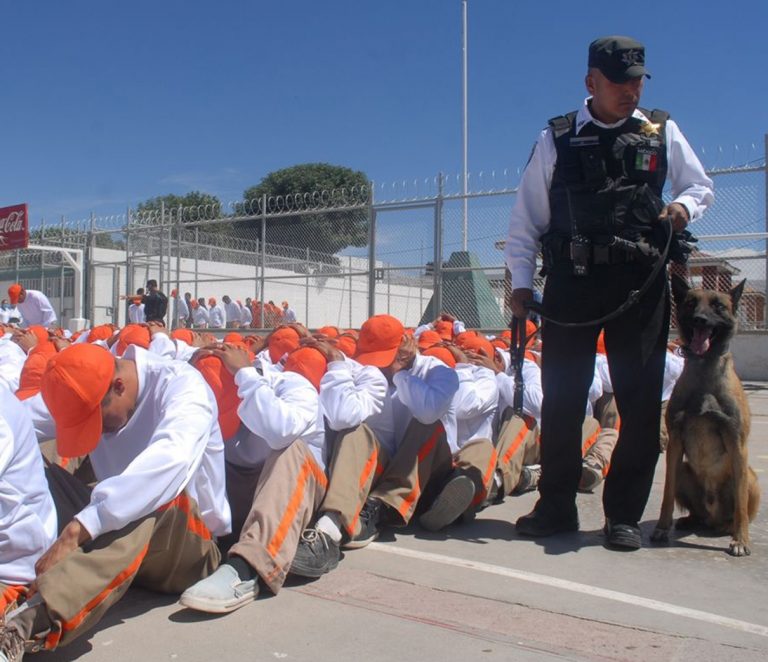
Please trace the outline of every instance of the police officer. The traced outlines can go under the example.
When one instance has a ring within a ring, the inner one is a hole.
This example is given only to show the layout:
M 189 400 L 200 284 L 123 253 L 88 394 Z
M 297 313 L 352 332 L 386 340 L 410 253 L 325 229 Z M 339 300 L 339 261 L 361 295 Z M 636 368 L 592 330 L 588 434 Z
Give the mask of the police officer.
M 575 497 L 581 473 L 581 425 L 589 386 L 594 374 L 596 339 L 602 327 L 622 427 L 603 492 L 606 543 L 609 548 L 636 549 L 642 545 L 638 524 L 648 499 L 658 455 L 660 402 L 669 319 L 669 301 L 666 268 L 654 270 L 655 262 L 663 252 L 669 227 L 679 233 L 713 201 L 712 182 L 677 126 L 664 111 L 648 111 L 638 107 L 646 76 L 644 45 L 626 36 L 600 37 L 590 45 L 586 86 L 590 95 L 579 110 L 553 119 L 540 135 L 523 176 L 511 219 L 505 255 L 512 278 L 512 311 L 517 318 L 525 318 L 530 300 L 537 253 L 542 249 L 547 277 L 543 297 L 544 316 L 567 322 L 587 322 L 605 317 L 626 302 L 631 292 L 648 285 L 639 301 L 617 316 L 597 324 L 569 327 L 547 322 L 543 324 L 541 458 L 540 497 L 533 511 L 517 520 L 516 528 L 522 535 L 543 536 L 579 529 Z M 672 202 L 664 206 L 661 197 L 664 186 L 669 183 Z

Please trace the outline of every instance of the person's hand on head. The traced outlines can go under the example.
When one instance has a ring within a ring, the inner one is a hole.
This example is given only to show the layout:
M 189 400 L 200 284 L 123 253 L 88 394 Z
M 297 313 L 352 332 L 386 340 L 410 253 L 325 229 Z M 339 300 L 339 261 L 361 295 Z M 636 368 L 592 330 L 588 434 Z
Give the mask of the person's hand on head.
M 489 369 L 495 373 L 501 372 L 501 368 L 497 364 L 494 358 L 487 357 L 484 354 L 472 351 L 468 351 L 466 354 L 467 360 L 471 364 Z
M 455 359 L 457 363 L 468 363 L 468 355 L 463 352 L 458 346 L 453 343 L 449 342 L 444 342 L 439 344 L 439 346 L 443 347 L 449 351 Z
M 394 360 L 391 366 L 392 375 L 402 370 L 407 370 L 411 368 L 418 353 L 418 347 L 417 342 L 412 336 L 404 335 Z
M 335 361 L 344 361 L 345 359 L 344 354 L 334 346 L 333 341 L 325 337 L 321 337 L 309 336 L 300 340 L 300 346 L 307 347 L 312 347 L 318 350 L 324 357 L 328 363 Z

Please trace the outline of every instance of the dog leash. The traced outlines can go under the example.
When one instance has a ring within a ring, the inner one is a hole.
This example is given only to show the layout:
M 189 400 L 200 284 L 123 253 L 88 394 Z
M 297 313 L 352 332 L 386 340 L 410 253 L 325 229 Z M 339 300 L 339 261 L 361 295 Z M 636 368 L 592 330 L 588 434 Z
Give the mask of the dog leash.
M 532 301 L 525 304 L 526 308 L 534 312 L 546 321 L 568 328 L 580 328 L 601 325 L 618 317 L 638 302 L 651 286 L 666 263 L 674 233 L 668 216 L 662 222 L 668 225 L 668 235 L 664 249 L 647 279 L 639 289 L 630 291 L 626 301 L 619 306 L 613 311 L 599 318 L 583 322 L 566 322 L 544 314 L 542 304 Z

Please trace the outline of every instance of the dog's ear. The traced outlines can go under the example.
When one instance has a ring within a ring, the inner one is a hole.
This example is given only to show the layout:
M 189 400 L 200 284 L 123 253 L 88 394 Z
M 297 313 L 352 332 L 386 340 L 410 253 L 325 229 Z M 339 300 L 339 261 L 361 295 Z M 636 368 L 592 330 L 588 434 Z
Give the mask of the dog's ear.
M 676 306 L 680 309 L 690 288 L 686 280 L 674 272 L 671 277 L 672 290 Z
M 738 303 L 743 293 L 744 287 L 745 287 L 746 279 L 743 279 L 739 284 L 730 290 L 730 295 L 732 307 L 732 312 L 735 313 L 736 312 Z

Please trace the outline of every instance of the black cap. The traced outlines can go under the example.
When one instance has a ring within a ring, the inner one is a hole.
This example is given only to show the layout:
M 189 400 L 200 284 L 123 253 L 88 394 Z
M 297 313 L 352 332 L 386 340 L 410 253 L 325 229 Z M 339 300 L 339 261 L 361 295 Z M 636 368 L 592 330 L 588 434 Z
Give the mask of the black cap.
M 641 43 L 631 38 L 623 36 L 610 36 L 597 39 L 590 44 L 588 66 L 599 69 L 608 79 L 615 83 L 623 83 L 633 78 L 644 76 L 651 78 L 645 67 L 645 49 Z

